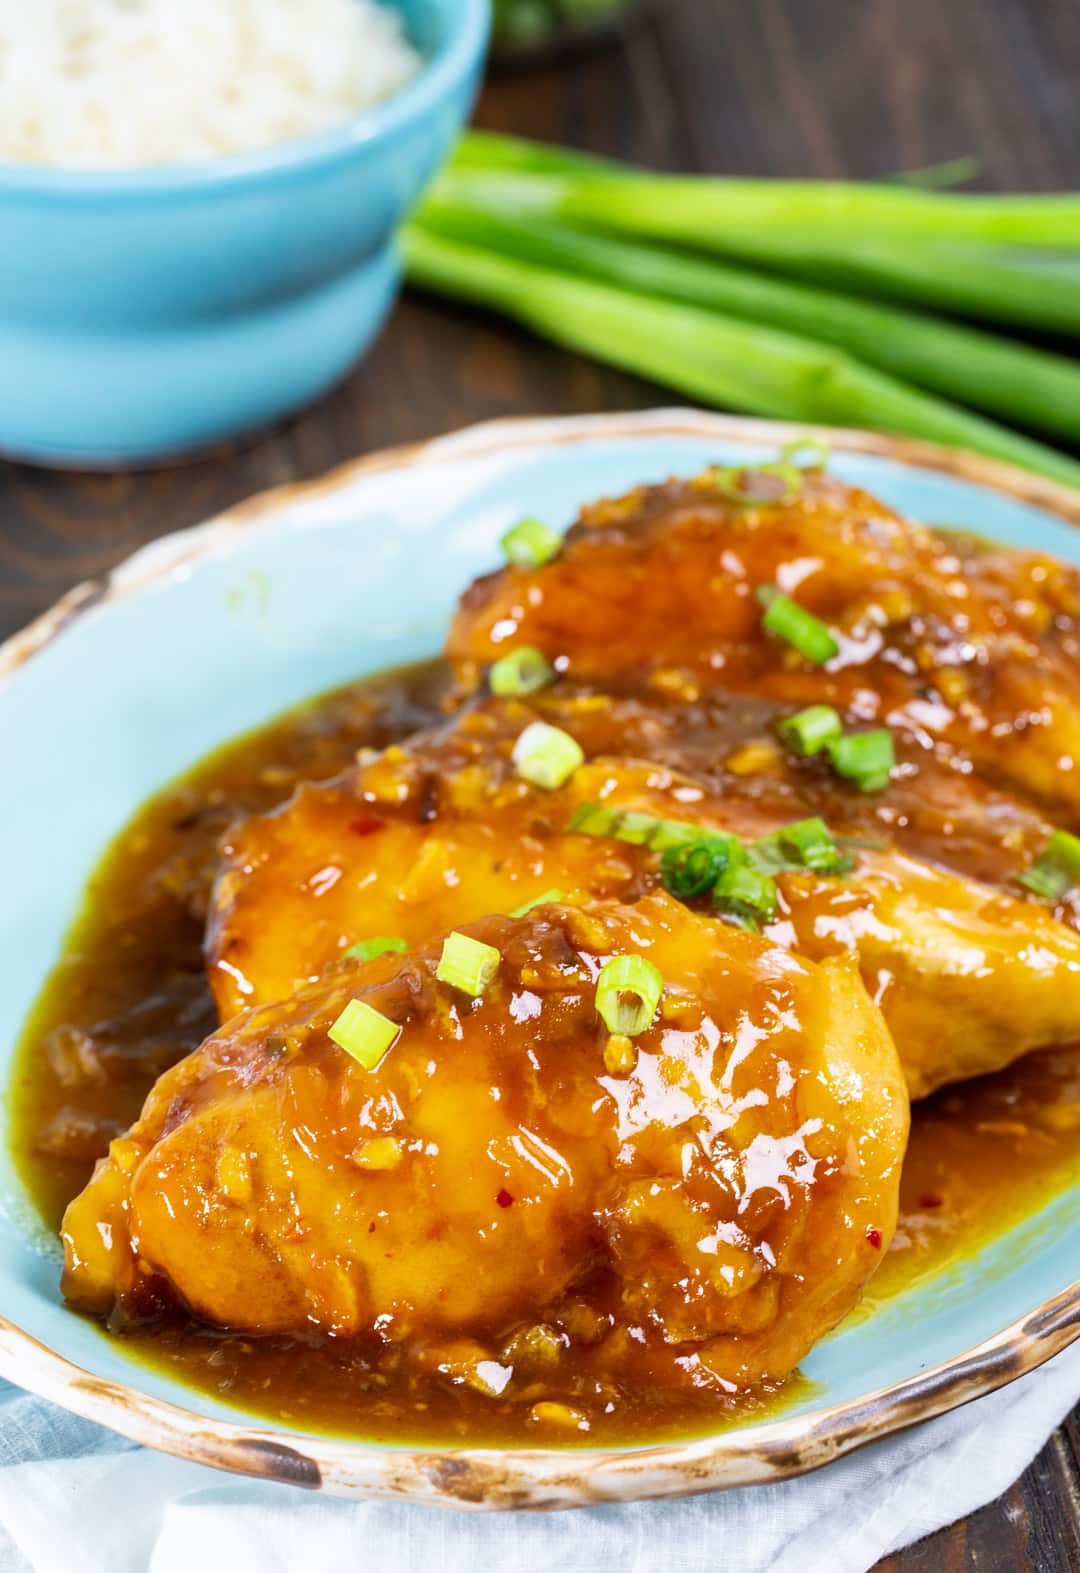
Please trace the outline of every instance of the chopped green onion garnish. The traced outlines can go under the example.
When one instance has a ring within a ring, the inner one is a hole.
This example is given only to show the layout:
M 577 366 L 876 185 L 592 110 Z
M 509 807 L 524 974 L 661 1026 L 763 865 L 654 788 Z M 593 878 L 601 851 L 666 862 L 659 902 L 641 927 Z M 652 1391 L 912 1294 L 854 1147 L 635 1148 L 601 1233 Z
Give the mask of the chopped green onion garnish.
M 760 586 L 755 594 L 765 610 L 763 625 L 766 631 L 784 640 L 815 665 L 823 665 L 839 653 L 839 644 L 825 623 L 773 586 Z
M 777 890 L 774 880 L 767 874 L 747 863 L 731 862 L 713 887 L 713 904 L 717 911 L 739 925 L 756 931 L 762 923 L 771 921 L 775 917 L 777 909 Z
M 539 567 L 553 559 L 561 549 L 563 543 L 561 537 L 540 520 L 526 517 L 501 537 L 501 544 L 507 560 L 515 566 L 528 567 Z
M 731 836 L 702 839 L 665 850 L 661 862 L 661 876 L 666 889 L 679 900 L 688 901 L 701 897 L 711 890 L 732 857 Z
M 725 498 L 742 506 L 767 505 L 789 501 L 803 489 L 805 479 L 800 469 L 789 463 L 781 461 L 754 465 L 743 465 L 715 469 L 712 474 L 716 487 Z M 772 495 L 754 484 L 753 477 L 762 475 L 781 478 L 783 486 Z
M 555 677 L 554 670 L 540 650 L 532 646 L 521 646 L 498 661 L 491 668 L 489 676 L 491 691 L 500 696 L 518 696 L 533 693 L 549 685 Z
M 752 860 L 759 869 L 769 873 L 806 869 L 827 874 L 842 874 L 850 871 L 854 860 L 844 855 L 822 818 L 816 817 L 785 826 L 755 842 L 751 850 Z
M 822 873 L 845 874 L 853 867 L 854 859 L 842 851 L 823 820 L 816 817 L 785 826 L 747 847 L 731 832 L 716 831 L 638 813 L 617 811 L 595 802 L 582 805 L 571 818 L 568 830 L 589 835 L 610 837 L 661 852 L 661 875 L 665 888 L 678 899 L 689 902 L 712 891 L 715 904 L 730 914 L 769 920 L 775 915 L 777 895 L 772 873 L 808 869 Z
M 609 837 L 634 845 L 645 845 L 658 852 L 700 841 L 703 837 L 701 827 L 690 824 L 666 820 L 641 813 L 611 809 L 602 804 L 593 802 L 581 805 L 574 813 L 568 827 L 568 831 L 600 837 Z M 737 838 L 718 831 L 715 839 L 735 842 Z
M 838 838 L 838 844 L 847 851 L 862 850 L 878 851 L 887 850 L 890 842 L 884 838 L 878 837 L 849 835 Z
M 750 859 L 754 867 L 770 875 L 785 872 L 801 870 L 804 866 L 798 852 L 782 845 L 779 831 L 775 831 L 760 838 L 752 844 Z
M 794 465 L 801 469 L 824 469 L 830 456 L 830 447 L 827 442 L 810 434 L 806 434 L 784 445 L 780 450 L 780 462 Z
M 560 788 L 584 762 L 584 753 L 575 739 L 563 730 L 542 722 L 533 722 L 521 733 L 513 749 L 513 761 L 520 776 L 534 786 L 550 790 Z
M 782 742 L 793 752 L 802 757 L 809 757 L 818 753 L 843 735 L 843 725 L 837 710 L 825 705 L 813 705 L 782 721 L 777 729 Z
M 360 961 L 368 961 L 389 952 L 404 953 L 409 949 L 405 939 L 397 936 L 378 936 L 358 942 L 343 953 L 345 958 L 356 959 Z
M 1056 904 L 1066 893 L 1074 881 L 1062 872 L 1056 864 L 1047 864 L 1040 856 L 1029 867 L 1017 876 L 1018 883 L 1040 899 Z
M 351 1000 L 329 1030 L 327 1036 L 367 1070 L 374 1070 L 400 1034 L 401 1027 L 363 1001 Z
M 883 790 L 889 783 L 891 770 L 895 763 L 895 750 L 892 733 L 885 728 L 872 731 L 844 736 L 829 746 L 829 758 L 836 773 L 851 782 L 861 790 L 867 792 Z
M 590 802 L 581 805 L 573 814 L 568 825 L 568 831 L 601 837 L 614 835 L 614 827 L 623 817 L 621 813 L 609 809 L 600 803 Z
M 845 859 L 823 820 L 819 817 L 813 817 L 782 828 L 779 832 L 780 845 L 799 857 L 804 867 L 818 872 L 837 873 L 844 869 Z
M 1029 868 L 1018 876 L 1019 883 L 1043 900 L 1058 902 L 1071 888 L 1080 883 L 1080 838 L 1065 831 L 1056 830 L 1050 836 L 1042 852 Z
M 525 903 L 513 911 L 510 916 L 516 919 L 523 918 L 538 906 L 550 903 L 561 903 L 564 899 L 564 893 L 557 889 L 551 889 Z
M 616 957 L 608 961 L 601 970 L 596 989 L 596 1008 L 608 1029 L 612 1034 L 633 1037 L 645 1031 L 652 1021 L 663 991 L 663 976 L 653 964 L 641 956 L 632 955 Z
M 475 998 L 482 995 L 497 973 L 501 962 L 501 952 L 496 948 L 455 931 L 447 935 L 436 971 L 438 980 Z

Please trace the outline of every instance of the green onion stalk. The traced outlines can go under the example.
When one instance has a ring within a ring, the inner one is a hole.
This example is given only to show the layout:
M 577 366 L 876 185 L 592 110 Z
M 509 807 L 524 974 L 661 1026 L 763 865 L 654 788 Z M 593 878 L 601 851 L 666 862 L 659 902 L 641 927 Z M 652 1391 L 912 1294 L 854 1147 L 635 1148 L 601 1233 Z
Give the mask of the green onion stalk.
M 448 237 L 422 217 L 408 226 L 403 239 L 410 282 L 421 288 L 500 311 L 558 343 L 666 385 L 697 400 L 762 416 L 825 424 L 874 427 L 965 448 L 1045 474 L 1070 486 L 1080 486 L 1080 464 L 1052 449 L 869 366 L 836 347 L 704 309 L 562 273 Z
M 664 211 L 646 210 L 635 221 L 661 229 L 686 229 L 693 220 L 696 228 L 679 238 L 707 239 L 733 217 L 776 234 L 813 228 L 834 236 L 865 227 L 881 237 L 1071 250 L 1080 249 L 1080 196 L 1073 194 L 1002 195 L 956 194 L 908 184 L 671 175 L 655 173 L 585 155 L 535 145 L 531 157 L 547 165 L 553 179 L 543 201 L 574 204 L 574 193 L 566 189 L 554 166 L 598 162 L 603 168 L 587 175 L 581 170 L 582 199 L 622 215 L 637 197 L 651 197 Z M 490 168 L 482 144 L 480 155 L 472 160 L 460 152 L 452 168 Z M 514 169 L 504 138 L 502 168 Z
M 554 174 L 587 174 L 601 172 L 617 172 L 627 167 L 616 160 L 585 153 L 561 146 L 493 132 L 473 131 L 461 137 L 451 157 L 448 168 L 458 172 L 503 170 L 508 172 Z
M 615 159 L 557 145 L 490 131 L 473 130 L 466 133 L 459 141 L 449 161 L 449 168 L 457 171 L 502 169 L 523 172 L 573 174 L 626 171 L 631 167 Z M 907 170 L 885 177 L 886 181 L 928 189 L 940 189 L 961 185 L 979 176 L 981 172 L 980 162 L 967 154 L 933 165 Z
M 1068 333 L 1080 333 L 1080 197 L 1073 195 L 993 196 L 958 194 L 909 183 L 880 184 L 659 175 L 627 166 L 562 164 L 550 148 L 515 160 L 505 138 L 496 150 L 469 140 L 439 187 L 444 196 L 494 212 L 516 211 L 720 253 L 857 291 L 909 299 L 965 315 Z
M 859 299 L 733 265 L 589 231 L 560 222 L 487 211 L 442 200 L 436 194 L 423 208 L 423 223 L 443 235 L 546 267 L 638 292 L 701 307 L 829 344 L 901 379 L 1024 426 L 1068 441 L 1080 442 L 1080 366 L 1063 357 L 916 311 Z

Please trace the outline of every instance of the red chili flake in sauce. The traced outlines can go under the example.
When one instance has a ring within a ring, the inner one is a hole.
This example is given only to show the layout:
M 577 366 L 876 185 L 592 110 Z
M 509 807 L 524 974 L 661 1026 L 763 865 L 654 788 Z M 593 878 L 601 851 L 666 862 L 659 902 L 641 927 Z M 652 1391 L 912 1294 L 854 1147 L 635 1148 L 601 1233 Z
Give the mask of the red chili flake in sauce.
M 943 1197 L 937 1194 L 929 1193 L 920 1197 L 920 1205 L 925 1208 L 930 1209 L 935 1209 L 943 1206 Z
M 499 1207 L 504 1209 L 509 1207 L 513 1204 L 514 1198 L 505 1188 L 498 1192 L 495 1199 Z
M 366 836 L 382 828 L 384 821 L 372 816 L 365 816 L 350 821 L 348 825 L 349 831 L 358 836 Z
M 883 1239 L 881 1231 L 876 1228 L 869 1228 L 866 1232 L 866 1238 L 871 1247 L 877 1250 L 882 1249 Z

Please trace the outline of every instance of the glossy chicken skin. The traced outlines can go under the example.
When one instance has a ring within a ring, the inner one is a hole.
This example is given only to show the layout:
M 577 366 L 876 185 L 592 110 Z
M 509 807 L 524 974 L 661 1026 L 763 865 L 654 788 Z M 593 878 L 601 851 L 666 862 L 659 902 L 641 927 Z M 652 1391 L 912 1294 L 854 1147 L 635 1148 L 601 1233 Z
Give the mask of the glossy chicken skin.
M 1075 570 L 1044 554 L 996 549 L 901 519 L 867 494 L 814 472 L 792 500 L 747 506 L 727 501 L 711 471 L 693 481 L 639 490 L 585 509 L 556 559 L 537 569 L 510 567 L 477 582 L 464 596 L 448 649 L 464 688 L 475 689 L 487 665 L 520 643 L 537 646 L 565 675 L 602 684 L 628 679 L 662 684 L 683 673 L 699 686 L 751 692 L 795 705 L 831 703 L 852 723 L 889 724 L 926 748 L 943 747 L 973 759 L 982 771 L 1073 812 L 1080 808 L 1080 642 L 1080 581 Z M 764 632 L 756 588 L 775 585 L 830 625 L 840 651 L 823 669 L 812 666 L 782 641 Z
M 658 1358 L 682 1381 L 744 1385 L 784 1377 L 818 1337 L 844 1315 L 889 1243 L 907 1130 L 907 1099 L 889 1032 L 848 962 L 810 963 L 658 895 L 630 909 L 609 902 L 583 911 L 546 905 L 521 920 L 489 918 L 469 930 L 502 952 L 498 976 L 478 1001 L 435 981 L 439 949 L 343 965 L 284 1004 L 243 1014 L 159 1080 L 134 1128 L 114 1146 L 65 1217 L 65 1294 L 80 1309 L 144 1316 L 178 1300 L 204 1321 L 255 1331 L 313 1331 L 411 1341 L 468 1338 L 473 1378 L 500 1392 L 516 1378 L 506 1342 L 576 1297 L 594 1300 L 590 1338 L 609 1330 L 613 1372 Z M 612 954 L 646 955 L 665 977 L 659 1013 L 639 1037 L 612 1045 L 595 1006 L 596 975 Z M 399 1037 L 375 1070 L 364 1070 L 328 1038 L 328 1029 L 350 999 L 364 1000 L 401 1026 Z M 671 1345 L 689 1363 L 679 1367 L 662 1352 Z
M 518 778 L 509 757 L 518 735 L 537 717 L 573 734 L 588 757 L 643 759 L 690 776 L 738 815 L 747 813 L 767 827 L 820 814 L 839 835 L 895 839 L 901 848 L 1005 885 L 1042 847 L 1051 827 L 1025 805 L 931 759 L 898 771 L 888 792 L 862 795 L 839 783 L 820 759 L 794 763 L 776 743 L 775 726 L 785 708 L 761 703 L 674 702 L 574 691 L 563 685 L 526 701 L 488 699 L 475 704 L 452 724 L 365 760 L 360 769 L 330 782 L 301 786 L 283 807 L 235 824 L 223 841 L 221 870 L 211 905 L 207 947 L 211 981 L 223 1020 L 250 1005 L 283 998 L 359 939 L 384 932 L 420 943 L 453 923 L 518 906 L 556 887 L 571 901 L 609 897 L 630 900 L 642 890 L 641 862 L 626 848 L 558 836 L 581 795 L 575 784 L 555 795 L 532 789 Z
M 596 847 L 578 837 L 551 836 L 566 815 L 565 798 L 539 793 L 518 778 L 509 759 L 514 740 L 535 714 L 513 701 L 479 710 L 439 733 L 423 735 L 407 748 L 393 747 L 333 783 L 302 787 L 280 811 L 241 822 L 224 841 L 222 867 L 212 905 L 207 947 L 211 981 L 223 1021 L 246 1006 L 281 999 L 311 980 L 355 942 L 376 935 L 395 935 L 412 944 L 489 913 L 509 912 L 557 887 L 571 903 L 609 897 L 632 900 L 646 885 L 618 849 L 598 858 Z
M 1042 908 L 887 846 L 856 848 L 854 869 L 844 879 L 801 871 L 778 874 L 779 912 L 764 932 L 778 943 L 812 958 L 856 956 L 867 988 L 884 1013 L 897 1044 L 911 1097 L 922 1098 L 943 1084 L 995 1071 L 1027 1052 L 1080 1037 L 1080 936 Z M 776 821 L 751 804 L 711 797 L 688 777 L 649 766 L 598 761 L 578 773 L 574 788 L 611 807 L 732 831 L 749 842 L 776 829 Z
M 813 810 L 810 799 L 751 791 L 714 790 L 701 776 L 653 763 L 601 754 L 555 793 L 533 789 L 517 777 L 510 758 L 513 741 L 534 714 L 523 702 L 491 702 L 465 715 L 448 731 L 378 757 L 353 775 L 325 786 L 305 788 L 282 811 L 246 822 L 233 833 L 211 923 L 211 969 L 223 1018 L 249 1003 L 267 1003 L 311 979 L 357 940 L 385 933 L 422 943 L 444 926 L 492 911 L 510 911 L 554 888 L 570 903 L 612 896 L 629 902 L 659 882 L 659 859 L 649 849 L 567 831 L 575 810 L 590 801 L 735 833 L 748 843 Z M 1028 1050 L 1080 1036 L 1080 937 L 1036 904 L 922 860 L 881 841 L 855 849 L 856 866 L 846 879 L 791 873 L 780 875 L 781 914 L 770 932 L 778 942 L 812 957 L 852 952 L 892 1027 L 913 1097 L 947 1082 L 997 1069 Z M 561 702 L 558 716 L 588 751 L 629 732 L 625 708 L 586 700 Z M 843 798 L 829 805 L 835 834 L 861 829 L 864 798 L 849 795 L 852 824 L 842 822 Z M 558 700 L 548 697 L 543 713 L 550 717 Z

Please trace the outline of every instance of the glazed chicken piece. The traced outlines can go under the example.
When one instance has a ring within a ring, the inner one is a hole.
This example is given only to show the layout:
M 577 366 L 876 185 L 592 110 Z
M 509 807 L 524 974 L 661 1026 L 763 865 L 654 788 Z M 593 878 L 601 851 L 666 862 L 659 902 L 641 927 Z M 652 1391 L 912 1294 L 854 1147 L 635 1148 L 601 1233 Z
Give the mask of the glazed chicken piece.
M 892 847 L 858 847 L 852 872 L 843 878 L 793 870 L 778 874 L 779 911 L 763 930 L 772 940 L 811 958 L 856 955 L 867 990 L 883 1010 L 897 1044 L 912 1099 L 924 1097 L 943 1084 L 997 1071 L 1028 1051 L 1080 1038 L 1080 936 L 1039 906 L 932 865 Z M 614 810 L 645 813 L 661 819 L 686 820 L 695 784 L 690 778 L 638 763 L 600 761 L 578 771 L 573 790 Z M 749 843 L 776 830 L 776 821 L 748 804 L 713 798 L 703 792 L 692 806 L 694 822 L 706 828 L 730 831 Z
M 633 900 L 647 887 L 635 860 L 577 837 L 554 834 L 572 812 L 566 794 L 549 795 L 530 787 L 515 774 L 510 755 L 516 737 L 537 715 L 521 702 L 491 702 L 438 733 L 420 735 L 407 747 L 392 747 L 333 783 L 302 786 L 282 809 L 243 821 L 227 836 L 206 938 L 210 977 L 222 1020 L 251 1005 L 269 1003 L 316 979 L 324 967 L 356 942 L 379 934 L 397 936 L 412 944 L 427 942 L 442 931 L 493 912 L 510 912 L 555 888 L 572 904 L 605 898 Z
M 251 1005 L 284 998 L 359 939 L 386 932 L 420 943 L 457 921 L 514 908 L 556 887 L 573 902 L 610 896 L 630 901 L 643 889 L 637 863 L 619 847 L 598 848 L 578 838 L 551 840 L 567 822 L 566 798 L 531 789 L 515 775 L 509 755 L 523 728 L 539 718 L 572 734 L 588 757 L 643 759 L 691 777 L 738 813 L 775 825 L 819 815 L 841 835 L 886 841 L 989 882 L 1008 886 L 1043 846 L 1052 827 L 1023 803 L 931 758 L 908 770 L 903 762 L 887 792 L 864 795 L 837 781 L 822 760 L 795 761 L 777 746 L 775 728 L 786 707 L 731 699 L 665 704 L 644 697 L 576 692 L 563 685 L 527 700 L 484 699 L 441 730 L 419 734 L 408 744 L 367 756 L 363 767 L 328 783 L 302 785 L 286 805 L 237 823 L 223 839 L 221 868 L 211 907 L 207 946 L 211 980 L 222 1020 Z
M 492 911 L 511 912 L 553 889 L 572 904 L 610 896 L 629 903 L 660 882 L 659 856 L 645 847 L 569 831 L 574 813 L 589 802 L 736 834 L 747 844 L 813 811 L 812 799 L 716 790 L 700 775 L 630 758 L 602 755 L 583 765 L 559 791 L 536 790 L 518 777 L 510 757 L 514 742 L 537 712 L 519 701 L 491 701 L 462 716 L 453 728 L 380 755 L 355 773 L 328 785 L 303 788 L 284 809 L 237 826 L 227 850 L 210 931 L 211 974 L 223 1019 L 249 1005 L 283 998 L 313 979 L 355 942 L 383 934 L 422 944 L 443 928 Z M 854 866 L 845 878 L 790 871 L 779 875 L 780 911 L 770 937 L 813 958 L 852 952 L 893 1031 L 914 1098 L 944 1083 L 994 1070 L 1035 1048 L 1080 1037 L 1080 936 L 1038 904 L 929 863 L 879 839 L 853 848 Z M 625 707 L 548 698 L 543 713 L 570 727 L 587 753 L 617 736 L 632 734 Z M 835 836 L 861 832 L 864 798 L 853 794 L 829 801 L 829 822 Z
M 944 535 L 900 518 L 866 493 L 812 472 L 792 499 L 747 505 L 726 500 L 712 470 L 689 482 L 647 488 L 586 508 L 556 559 L 538 568 L 509 567 L 480 580 L 465 594 L 448 645 L 463 689 L 475 690 L 486 666 L 519 644 L 535 645 L 566 676 L 607 685 L 625 681 L 749 692 L 796 706 L 831 703 L 852 723 L 890 725 L 926 748 L 945 747 L 975 761 L 983 772 L 1076 813 L 1080 802 L 1080 675 L 1078 635 L 1080 580 L 1075 570 L 1044 554 L 995 548 L 958 535 Z M 757 589 L 777 587 L 830 626 L 840 649 L 823 667 L 815 666 L 765 629 Z M 776 484 L 777 478 L 746 470 L 743 485 Z
M 178 1304 L 209 1323 L 242 1330 L 380 1337 L 510 1400 L 517 1395 L 515 1363 L 527 1330 L 580 1326 L 584 1304 L 597 1362 L 609 1378 L 661 1368 L 685 1386 L 779 1380 L 849 1310 L 892 1235 L 908 1120 L 906 1095 L 890 1034 L 852 966 L 841 958 L 816 965 L 657 894 L 630 909 L 611 902 L 583 910 L 545 904 L 523 919 L 485 918 L 467 931 L 499 952 L 498 972 L 478 999 L 436 980 L 441 948 L 342 964 L 286 1002 L 240 1015 L 157 1082 L 136 1125 L 116 1142 L 64 1219 L 66 1297 L 83 1311 L 139 1319 Z M 597 1011 L 597 977 L 609 959 L 642 956 L 663 975 L 660 1005 L 638 1036 L 612 1036 Z M 384 1058 L 367 1070 L 328 1036 L 349 1002 L 362 1001 L 400 1028 Z

